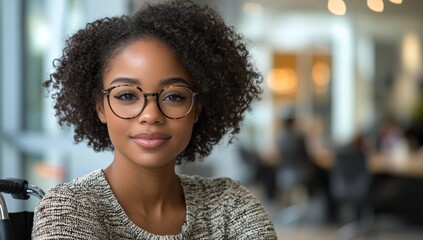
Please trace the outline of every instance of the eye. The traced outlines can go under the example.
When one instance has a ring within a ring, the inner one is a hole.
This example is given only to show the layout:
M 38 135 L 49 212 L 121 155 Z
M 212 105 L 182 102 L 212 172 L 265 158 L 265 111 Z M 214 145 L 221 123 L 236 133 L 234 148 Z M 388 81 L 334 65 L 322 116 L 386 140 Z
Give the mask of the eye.
M 162 98 L 161 99 L 162 102 L 171 103 L 177 103 L 184 102 L 187 98 L 185 94 L 177 92 L 173 91 L 174 92 L 166 92 Z
M 124 102 L 128 102 L 135 101 L 139 100 L 139 99 L 138 95 L 132 92 L 128 91 L 124 91 L 114 95 L 114 98 L 120 101 Z

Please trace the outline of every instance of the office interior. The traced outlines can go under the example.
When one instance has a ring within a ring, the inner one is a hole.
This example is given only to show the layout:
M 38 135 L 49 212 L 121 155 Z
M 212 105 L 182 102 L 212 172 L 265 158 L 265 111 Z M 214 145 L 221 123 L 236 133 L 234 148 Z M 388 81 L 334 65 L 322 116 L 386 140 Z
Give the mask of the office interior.
M 208 157 L 200 162 L 178 166 L 176 170 L 181 174 L 195 174 L 210 177 L 230 177 L 238 180 L 252 190 L 267 209 L 277 228 L 280 239 L 331 239 L 353 237 L 357 239 L 423 239 L 423 208 L 420 204 L 423 200 L 423 75 L 422 67 L 423 0 L 195 0 L 201 4 L 208 4 L 221 13 L 227 23 L 246 38 L 252 59 L 263 76 L 263 95 L 246 115 L 241 132 L 231 145 L 225 137 Z M 108 165 L 114 156 L 109 152 L 97 153 L 82 143 L 75 146 L 71 128 L 58 126 L 52 106 L 41 86 L 53 69 L 52 60 L 59 57 L 66 38 L 87 23 L 101 17 L 129 14 L 144 5 L 158 0 L 0 0 L 0 93 L 0 178 L 12 177 L 23 178 L 47 191 L 51 187 Z M 305 172 L 299 168 L 285 168 L 284 156 L 280 148 L 280 140 L 287 130 L 287 120 L 295 120 L 295 131 L 301 133 L 305 142 L 305 150 L 319 173 L 313 184 L 301 180 L 299 176 Z M 33 210 L 39 200 L 17 201 L 5 195 L 10 211 Z M 358 183 L 346 179 L 361 160 L 365 167 L 364 175 L 359 177 Z M 354 158 L 348 167 L 337 165 L 345 158 Z M 358 150 L 361 154 L 347 155 L 354 150 Z M 340 181 L 350 181 L 345 185 L 339 185 Z M 338 171 L 347 171 L 339 177 Z

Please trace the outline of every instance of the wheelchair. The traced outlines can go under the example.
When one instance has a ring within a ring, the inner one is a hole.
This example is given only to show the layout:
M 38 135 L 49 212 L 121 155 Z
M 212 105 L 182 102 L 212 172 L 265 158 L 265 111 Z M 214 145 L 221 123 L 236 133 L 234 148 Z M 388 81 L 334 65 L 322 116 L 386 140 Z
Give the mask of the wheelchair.
M 2 193 L 10 194 L 14 199 L 25 200 L 29 199 L 31 195 L 36 197 L 40 200 L 44 197 L 45 193 L 42 189 L 38 187 L 33 185 L 29 185 L 27 181 L 23 179 L 10 178 L 8 179 L 0 179 L 0 240 L 18 240 L 31 239 L 31 235 L 33 223 L 33 219 L 34 213 L 26 211 L 13 213 L 8 212 L 6 203 L 3 197 Z

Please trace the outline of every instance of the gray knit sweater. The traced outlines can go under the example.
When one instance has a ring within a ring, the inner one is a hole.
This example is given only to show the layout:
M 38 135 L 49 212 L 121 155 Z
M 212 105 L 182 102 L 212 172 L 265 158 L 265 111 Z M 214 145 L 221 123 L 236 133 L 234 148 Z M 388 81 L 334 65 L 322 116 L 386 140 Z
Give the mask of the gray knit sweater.
M 127 216 L 115 197 L 102 171 L 98 170 L 88 175 L 68 183 L 58 185 L 49 191 L 35 210 L 33 233 L 33 239 L 97 239 L 101 240 L 112 239 L 150 239 L 154 240 L 195 239 L 277 239 L 273 226 L 266 213 L 258 201 L 248 190 L 236 181 L 225 178 L 208 179 L 196 176 L 179 176 L 181 185 L 183 189 L 186 203 L 186 218 L 178 235 L 161 236 L 152 234 L 135 225 Z

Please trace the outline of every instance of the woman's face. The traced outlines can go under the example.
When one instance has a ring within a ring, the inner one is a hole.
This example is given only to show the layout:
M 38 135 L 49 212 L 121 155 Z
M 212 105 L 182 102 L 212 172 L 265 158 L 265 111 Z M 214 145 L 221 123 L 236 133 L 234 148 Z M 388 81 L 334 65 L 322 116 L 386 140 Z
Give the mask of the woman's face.
M 155 96 L 148 96 L 144 110 L 137 117 L 130 119 L 121 119 L 113 113 L 105 96 L 102 102 L 97 105 L 97 111 L 100 118 L 106 121 L 110 138 L 115 150 L 115 162 L 123 163 L 131 167 L 157 168 L 171 164 L 175 164 L 176 157 L 186 148 L 190 140 L 196 117 L 200 110 L 199 105 L 195 105 L 188 115 L 180 119 L 170 119 L 165 117 L 157 106 Z M 193 83 L 185 69 L 169 47 L 158 40 L 150 39 L 144 39 L 133 42 L 119 51 L 117 55 L 113 57 L 103 75 L 103 82 L 104 88 L 125 84 L 130 84 L 138 86 L 146 93 L 156 93 L 165 87 L 175 84 L 191 87 Z M 115 96 L 110 94 L 110 101 Z

